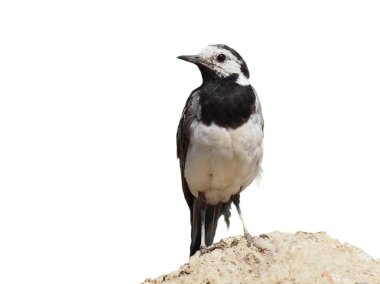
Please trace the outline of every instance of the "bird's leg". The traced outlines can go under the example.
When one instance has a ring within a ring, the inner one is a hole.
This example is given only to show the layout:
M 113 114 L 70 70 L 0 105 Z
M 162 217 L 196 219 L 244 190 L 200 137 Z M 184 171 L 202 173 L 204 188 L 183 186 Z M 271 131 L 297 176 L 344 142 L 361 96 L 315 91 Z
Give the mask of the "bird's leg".
M 206 251 L 205 236 L 205 215 L 206 207 L 207 207 L 205 195 L 203 192 L 199 192 L 198 195 L 198 199 L 200 200 L 201 204 L 201 237 L 200 252 L 202 256 Z
M 240 195 L 238 194 L 233 197 L 233 202 L 236 207 L 239 217 L 242 223 L 244 232 L 244 236 L 247 241 L 247 246 L 250 247 L 253 241 L 253 238 L 248 231 L 243 218 L 242 215 L 240 207 Z

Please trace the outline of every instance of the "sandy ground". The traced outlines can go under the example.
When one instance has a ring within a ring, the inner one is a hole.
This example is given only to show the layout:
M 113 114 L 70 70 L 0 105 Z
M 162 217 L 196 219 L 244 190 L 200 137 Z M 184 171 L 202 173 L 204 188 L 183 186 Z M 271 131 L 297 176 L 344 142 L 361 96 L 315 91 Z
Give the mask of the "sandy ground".
M 224 239 L 208 248 L 207 252 L 201 256 L 198 252 L 185 264 L 180 267 L 177 271 L 163 275 L 155 279 L 146 279 L 143 283 L 206 283 L 210 284 L 219 283 L 262 283 L 279 284 L 296 283 L 361 284 L 380 284 L 380 260 L 375 260 L 360 249 L 350 245 L 341 243 L 322 232 L 316 233 L 297 232 L 296 234 L 288 234 L 275 231 L 267 235 L 268 237 L 255 237 L 252 246 L 248 247 L 245 239 L 241 236 Z

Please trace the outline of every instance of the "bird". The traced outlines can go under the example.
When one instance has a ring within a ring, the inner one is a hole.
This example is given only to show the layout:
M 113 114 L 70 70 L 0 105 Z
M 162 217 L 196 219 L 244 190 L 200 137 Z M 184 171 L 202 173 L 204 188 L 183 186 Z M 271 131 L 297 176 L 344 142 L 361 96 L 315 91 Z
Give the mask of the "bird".
M 251 245 L 253 239 L 245 225 L 240 206 L 240 193 L 260 176 L 263 153 L 264 123 L 261 105 L 257 94 L 249 80 L 249 71 L 246 63 L 237 51 L 224 44 L 212 44 L 205 47 L 198 55 L 186 55 L 178 56 L 179 59 L 195 64 L 199 68 L 203 81 L 201 86 L 192 91 L 187 100 L 180 119 L 176 135 L 177 145 L 177 157 L 179 161 L 183 193 L 190 211 L 191 234 L 190 257 L 200 250 L 201 255 L 205 253 L 208 246 L 213 243 L 219 218 L 223 216 L 228 228 L 230 223 L 231 209 L 231 202 L 235 205 L 243 227 L 244 235 L 247 241 L 247 246 Z

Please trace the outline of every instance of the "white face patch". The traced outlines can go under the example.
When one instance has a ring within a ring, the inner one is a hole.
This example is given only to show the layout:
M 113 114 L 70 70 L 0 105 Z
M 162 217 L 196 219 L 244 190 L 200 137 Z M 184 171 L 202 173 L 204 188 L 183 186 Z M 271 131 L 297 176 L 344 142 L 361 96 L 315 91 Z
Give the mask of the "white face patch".
M 249 85 L 249 81 L 247 77 L 241 72 L 241 66 L 242 62 L 237 58 L 228 50 L 221 48 L 217 46 L 209 45 L 198 54 L 201 60 L 201 64 L 215 71 L 218 76 L 224 78 L 234 74 L 238 74 L 238 78 L 235 82 L 241 85 Z M 225 54 L 226 58 L 223 62 L 219 62 L 216 57 L 221 54 Z

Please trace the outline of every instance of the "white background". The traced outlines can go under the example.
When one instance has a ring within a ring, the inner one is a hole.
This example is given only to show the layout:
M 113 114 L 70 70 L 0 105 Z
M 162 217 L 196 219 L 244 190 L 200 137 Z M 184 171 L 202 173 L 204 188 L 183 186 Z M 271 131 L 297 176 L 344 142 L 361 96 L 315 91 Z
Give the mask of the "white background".
M 136 283 L 171 271 L 188 261 L 190 238 L 189 213 L 181 189 L 175 138 L 177 124 L 187 97 L 202 81 L 196 66 L 176 59 L 177 55 L 197 53 L 209 43 L 225 43 L 236 49 L 247 61 L 251 74 L 251 81 L 260 96 L 265 115 L 265 146 L 263 180 L 260 187 L 252 186 L 242 194 L 242 210 L 251 233 L 256 235 L 277 230 L 293 233 L 297 231 L 325 231 L 333 237 L 360 247 L 375 258 L 380 258 L 379 202 L 380 120 L 380 16 L 376 1 L 193 1 L 186 3 L 174 1 L 98 1 L 1 1 L 0 9 L 0 283 Z M 231 227 L 228 232 L 221 221 L 216 239 L 243 233 L 235 210 Z

